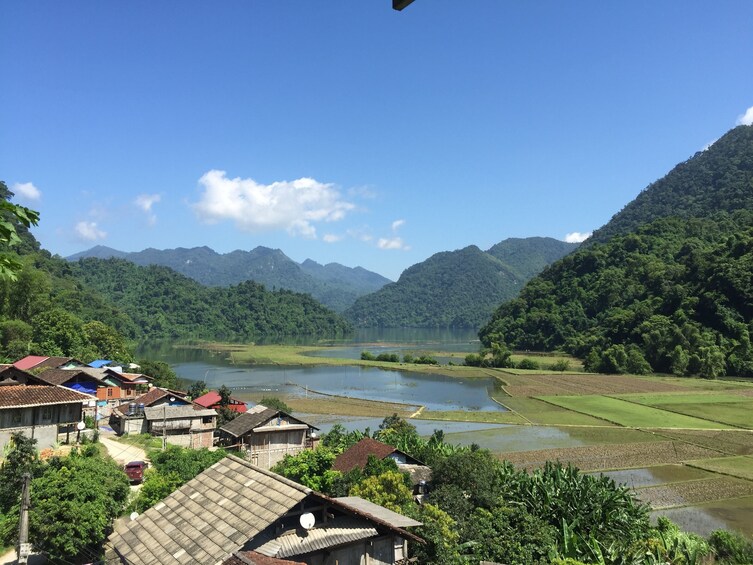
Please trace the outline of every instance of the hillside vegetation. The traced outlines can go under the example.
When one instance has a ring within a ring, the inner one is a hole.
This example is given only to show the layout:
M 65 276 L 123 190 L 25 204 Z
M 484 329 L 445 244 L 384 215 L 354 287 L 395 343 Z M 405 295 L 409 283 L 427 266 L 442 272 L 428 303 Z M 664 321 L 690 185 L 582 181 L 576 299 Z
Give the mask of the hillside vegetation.
M 516 296 L 526 281 L 546 265 L 575 249 L 577 245 L 546 238 L 507 239 L 485 252 L 474 246 L 454 251 L 438 253 L 426 260 L 407 269 L 396 283 L 386 285 L 375 293 L 360 298 L 344 314 L 353 324 L 364 327 L 438 327 L 477 328 L 487 320 L 499 302 Z
M 586 367 L 597 371 L 645 373 L 655 371 L 714 377 L 724 375 L 753 376 L 753 350 L 750 343 L 753 317 L 753 128 L 745 126 L 732 130 L 704 152 L 686 162 L 652 185 L 595 235 L 594 241 L 549 267 L 526 285 L 519 297 L 500 306 L 490 322 L 479 333 L 484 344 L 501 343 L 513 348 L 543 350 L 561 349 L 584 358 Z
M 171 338 L 194 337 L 213 339 L 258 339 L 264 337 L 299 335 L 340 335 L 350 329 L 347 322 L 306 295 L 283 291 L 269 292 L 256 283 L 245 283 L 229 288 L 209 288 L 163 267 L 143 268 L 122 260 L 88 260 L 74 265 L 43 250 L 27 229 L 19 225 L 17 229 L 21 241 L 16 246 L 0 245 L 0 252 L 14 258 L 21 266 L 15 280 L 0 277 L 0 358 L 12 361 L 29 354 L 73 356 L 85 361 L 99 357 L 127 361 L 131 359 L 129 343 L 146 338 Z M 10 199 L 12 194 L 4 183 L 0 182 L 0 198 Z
M 111 258 L 125 259 L 140 266 L 157 265 L 167 267 L 206 286 L 231 286 L 247 281 L 253 281 L 264 285 L 270 290 L 280 288 L 311 295 L 324 305 L 340 313 L 354 303 L 358 297 L 375 291 L 391 281 L 384 277 L 360 267 L 352 268 L 335 263 L 321 265 L 309 259 L 299 264 L 288 257 L 280 250 L 259 246 L 249 251 L 237 250 L 221 255 L 208 247 L 182 248 L 160 250 L 151 248 L 136 252 L 128 253 L 102 246 L 97 246 L 67 258 L 72 261 L 88 258 L 106 259 Z

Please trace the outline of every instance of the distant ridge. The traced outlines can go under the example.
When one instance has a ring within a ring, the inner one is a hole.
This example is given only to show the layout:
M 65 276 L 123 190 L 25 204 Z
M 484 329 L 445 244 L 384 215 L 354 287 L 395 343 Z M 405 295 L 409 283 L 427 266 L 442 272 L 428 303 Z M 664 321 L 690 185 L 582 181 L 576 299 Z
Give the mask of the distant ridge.
M 357 298 L 377 290 L 391 281 L 385 277 L 360 267 L 352 268 L 335 263 L 322 265 L 308 259 L 300 265 L 288 257 L 280 250 L 259 246 L 249 251 L 237 250 L 224 254 L 217 253 L 209 247 L 181 248 L 161 250 L 150 248 L 137 252 L 124 252 L 100 245 L 66 258 L 71 262 L 86 258 L 96 258 L 100 259 L 117 258 L 124 259 L 141 266 L 158 265 L 168 267 L 207 286 L 228 286 L 251 280 L 264 285 L 269 289 L 279 288 L 309 294 L 324 305 L 340 313 L 354 303 Z
M 562 242 L 551 238 L 536 237 L 523 239 L 514 238 L 502 241 L 485 252 L 474 245 L 459 250 L 438 253 L 404 271 L 396 283 L 389 284 L 372 294 L 359 298 L 353 306 L 344 312 L 344 316 L 356 326 L 367 327 L 444 327 L 477 328 L 487 321 L 498 304 L 517 295 L 525 282 L 552 262 L 576 249 L 578 244 Z

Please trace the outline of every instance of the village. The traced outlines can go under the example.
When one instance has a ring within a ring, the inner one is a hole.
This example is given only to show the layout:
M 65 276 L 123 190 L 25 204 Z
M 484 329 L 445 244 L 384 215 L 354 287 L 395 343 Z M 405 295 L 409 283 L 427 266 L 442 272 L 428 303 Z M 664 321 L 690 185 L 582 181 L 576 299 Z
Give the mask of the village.
M 138 372 L 138 365 L 122 367 L 103 359 L 87 364 L 70 357 L 27 356 L 13 363 L 0 366 L 0 448 L 6 451 L 15 433 L 34 439 L 41 454 L 50 453 L 58 446 L 101 438 L 108 450 L 115 444 L 116 453 L 111 452 L 133 484 L 142 482 L 147 460 L 125 461 L 121 455 L 132 452 L 110 440 L 127 435 L 149 434 L 162 440 L 162 448 L 173 445 L 191 449 L 225 449 L 232 453 L 141 514 L 118 520 L 104 547 L 106 563 L 208 563 L 273 565 L 347 563 L 391 564 L 408 563 L 408 543 L 424 543 L 411 529 L 422 523 L 356 496 L 332 498 L 269 471 L 286 456 L 317 448 L 319 429 L 283 411 L 257 404 L 248 408 L 245 403 L 212 390 L 192 400 L 185 392 L 154 386 L 150 377 Z M 390 459 L 412 478 L 418 503 L 431 475 L 428 467 L 394 447 L 366 437 L 340 455 L 332 468 L 345 472 L 364 467 L 370 458 Z M 18 563 L 35 562 L 29 545 L 21 532 L 18 553 Z M 218 410 L 232 410 L 234 417 L 218 427 Z

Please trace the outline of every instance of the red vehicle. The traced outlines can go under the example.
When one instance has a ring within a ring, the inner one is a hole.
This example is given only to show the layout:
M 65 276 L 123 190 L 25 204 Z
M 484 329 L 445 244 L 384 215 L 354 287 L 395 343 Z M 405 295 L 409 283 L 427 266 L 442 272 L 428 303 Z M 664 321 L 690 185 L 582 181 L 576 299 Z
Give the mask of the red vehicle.
M 148 463 L 141 461 L 133 461 L 128 463 L 124 466 L 124 470 L 130 481 L 134 483 L 138 483 L 142 482 L 143 478 L 144 471 L 148 468 Z

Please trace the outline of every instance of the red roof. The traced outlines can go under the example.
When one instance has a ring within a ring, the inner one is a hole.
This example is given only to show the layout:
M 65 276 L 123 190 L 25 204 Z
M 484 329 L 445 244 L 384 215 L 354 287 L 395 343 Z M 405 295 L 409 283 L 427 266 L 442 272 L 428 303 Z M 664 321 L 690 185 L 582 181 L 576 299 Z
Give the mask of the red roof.
M 211 391 L 195 399 L 194 402 L 206 408 L 217 408 L 221 400 L 220 395 L 215 391 Z M 246 412 L 247 408 L 245 402 L 231 397 L 230 402 L 229 409 L 236 412 L 242 413 Z
M 368 461 L 369 454 L 381 460 L 398 450 L 392 446 L 370 438 L 364 438 L 342 453 L 336 458 L 331 469 L 344 473 L 348 472 L 355 468 L 363 469 Z
M 45 356 L 37 356 L 29 355 L 17 361 L 12 365 L 20 369 L 25 370 L 29 369 L 41 363 L 50 358 Z

